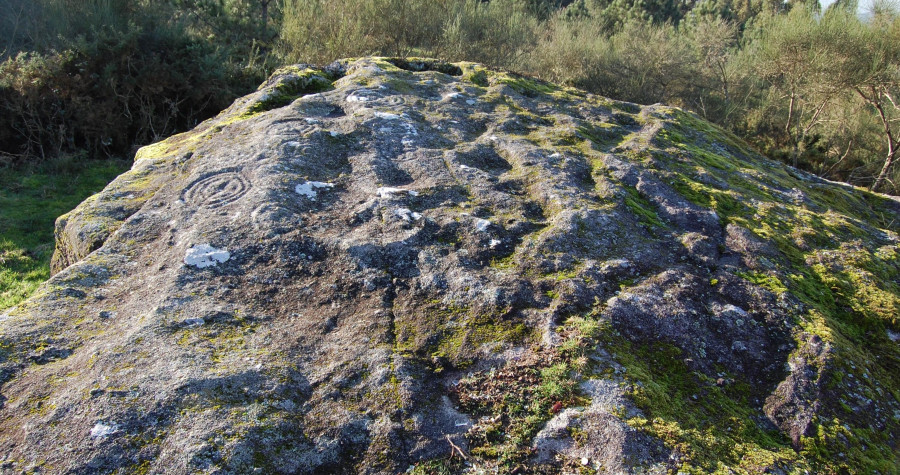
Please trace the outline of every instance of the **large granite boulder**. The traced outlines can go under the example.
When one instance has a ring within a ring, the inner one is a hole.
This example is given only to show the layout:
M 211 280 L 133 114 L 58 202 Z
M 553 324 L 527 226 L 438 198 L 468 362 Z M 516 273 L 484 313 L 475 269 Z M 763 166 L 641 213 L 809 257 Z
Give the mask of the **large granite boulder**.
M 323 69 L 287 67 L 214 119 L 138 152 L 133 168 L 57 222 L 54 275 L 30 300 L 0 317 L 0 473 L 649 473 L 722 471 L 726 473 L 898 472 L 900 368 L 900 201 L 808 175 L 759 156 L 730 134 L 674 107 L 627 104 L 467 63 L 371 58 L 340 61 Z

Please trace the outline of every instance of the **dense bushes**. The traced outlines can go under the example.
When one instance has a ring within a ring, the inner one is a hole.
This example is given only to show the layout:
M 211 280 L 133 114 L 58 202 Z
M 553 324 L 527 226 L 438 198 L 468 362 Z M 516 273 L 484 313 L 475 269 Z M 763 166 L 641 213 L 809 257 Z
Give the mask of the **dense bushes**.
M 823 176 L 894 193 L 900 192 L 900 168 L 897 164 L 900 111 L 900 21 L 892 9 L 881 6 L 866 20 L 859 19 L 849 2 L 840 1 L 822 14 L 815 3 L 772 0 L 700 0 L 694 3 L 655 0 L 11 0 L 0 8 L 0 26 L 6 29 L 7 61 L 0 68 L 0 157 L 42 157 L 82 148 L 96 155 L 125 153 L 128 149 L 185 128 L 210 115 L 261 81 L 273 66 L 288 62 L 327 63 L 338 58 L 372 54 L 432 56 L 450 60 L 469 60 L 528 73 L 616 98 L 643 103 L 661 102 L 685 107 L 736 132 L 767 154 Z
M 197 16 L 197 11 L 181 9 L 182 20 L 176 20 L 175 10 L 156 9 L 153 1 L 96 0 L 81 2 L 47 0 L 27 5 L 31 10 L 42 6 L 43 10 L 20 14 L 20 24 L 36 28 L 27 35 L 11 33 L 7 43 L 36 51 L 21 51 L 0 64 L 0 161 L 15 162 L 53 157 L 65 153 L 85 151 L 94 156 L 127 155 L 136 147 L 189 128 L 224 108 L 237 96 L 253 89 L 265 76 L 264 65 L 241 64 L 253 51 L 241 42 L 209 41 L 217 37 Z M 68 4 L 74 11 L 62 11 Z
M 226 59 L 204 50 L 205 46 L 176 38 L 156 36 L 148 33 L 129 33 L 105 32 L 89 44 L 84 42 L 62 53 L 46 55 L 23 53 L 0 65 L 0 131 L 0 147 L 9 154 L 23 153 L 43 157 L 84 149 L 103 154 L 118 155 L 126 153 L 136 144 L 146 143 L 192 126 L 198 118 L 214 114 L 227 105 L 229 97 L 228 73 L 222 66 Z

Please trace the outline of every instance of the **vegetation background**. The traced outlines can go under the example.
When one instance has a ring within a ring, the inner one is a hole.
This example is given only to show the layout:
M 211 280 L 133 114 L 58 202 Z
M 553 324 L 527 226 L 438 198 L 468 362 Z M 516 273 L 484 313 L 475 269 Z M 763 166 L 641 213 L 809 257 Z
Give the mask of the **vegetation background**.
M 660 102 L 684 107 L 737 133 L 763 153 L 818 175 L 887 193 L 900 194 L 900 47 L 900 17 L 894 5 L 878 2 L 862 17 L 853 0 L 838 0 L 823 11 L 816 0 L 356 0 L 6 0 L 0 4 L 0 309 L 16 304 L 47 276 L 53 220 L 124 169 L 135 148 L 190 128 L 252 90 L 280 65 L 297 62 L 323 64 L 344 57 L 378 54 L 475 61 L 574 86 L 617 99 L 643 103 Z

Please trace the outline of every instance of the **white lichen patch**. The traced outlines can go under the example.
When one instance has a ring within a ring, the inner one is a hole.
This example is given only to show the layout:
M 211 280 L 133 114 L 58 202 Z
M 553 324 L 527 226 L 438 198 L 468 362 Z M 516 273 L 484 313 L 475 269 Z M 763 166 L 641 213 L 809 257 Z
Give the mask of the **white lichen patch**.
M 182 322 L 184 326 L 191 328 L 199 327 L 205 324 L 205 320 L 201 317 L 190 318 L 186 319 Z
M 302 183 L 295 186 L 295 192 L 308 198 L 312 200 L 316 199 L 317 193 L 316 189 L 324 189 L 333 188 L 334 184 L 330 183 L 314 181 L 309 181 Z
M 413 124 L 409 122 L 406 122 L 402 124 L 402 125 L 406 133 L 411 136 L 418 136 L 418 132 Z
M 195 266 L 200 269 L 217 265 L 225 262 L 230 259 L 230 253 L 224 249 L 218 249 L 206 244 L 198 244 L 187 250 L 184 260 L 184 264 Z
M 93 427 L 90 432 L 90 436 L 93 438 L 104 438 L 114 434 L 119 431 L 115 424 L 106 424 L 102 422 L 98 422 Z
M 496 239 L 491 239 L 489 243 L 489 246 L 492 250 L 501 244 L 501 241 Z
M 374 114 L 376 117 L 387 120 L 400 120 L 401 116 L 397 114 L 385 112 L 376 111 Z
M 395 215 L 407 222 L 418 221 L 423 217 L 420 213 L 414 212 L 407 208 L 400 208 L 395 211 Z
M 900 333 L 894 332 L 890 330 L 887 330 L 887 335 L 890 340 L 896 343 L 900 343 Z
M 366 96 L 359 93 L 354 93 L 349 95 L 348 95 L 346 99 L 347 102 L 355 103 L 366 102 L 370 100 L 370 98 L 366 97 Z
M 488 220 L 479 218 L 477 218 L 475 224 L 476 231 L 481 232 L 487 232 L 489 227 L 492 223 Z
M 413 190 L 409 190 L 393 187 L 381 187 L 376 190 L 377 197 L 382 198 L 390 198 L 397 194 L 406 193 L 411 196 L 418 196 L 418 192 Z

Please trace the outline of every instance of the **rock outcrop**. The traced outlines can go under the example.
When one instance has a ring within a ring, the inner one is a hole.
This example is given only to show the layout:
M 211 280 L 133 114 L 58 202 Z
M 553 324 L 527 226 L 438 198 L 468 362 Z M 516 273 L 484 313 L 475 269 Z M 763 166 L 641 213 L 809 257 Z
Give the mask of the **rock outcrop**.
M 467 63 L 372 58 L 340 61 L 322 70 L 301 66 L 282 69 L 253 93 L 196 129 L 139 150 L 133 168 L 57 222 L 56 274 L 29 301 L 0 317 L 0 470 L 4 473 L 475 473 L 481 469 L 505 473 L 726 471 L 745 473 L 839 472 L 897 473 L 898 463 L 900 372 L 900 202 L 806 174 L 758 156 L 731 135 L 677 108 L 626 104 Z

